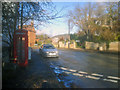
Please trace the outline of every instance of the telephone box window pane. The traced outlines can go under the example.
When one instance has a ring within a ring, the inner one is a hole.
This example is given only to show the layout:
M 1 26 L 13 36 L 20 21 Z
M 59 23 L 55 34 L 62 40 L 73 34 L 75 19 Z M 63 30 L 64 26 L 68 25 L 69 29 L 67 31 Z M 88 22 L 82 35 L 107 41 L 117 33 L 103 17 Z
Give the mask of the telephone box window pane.
M 24 63 L 25 61 L 25 38 L 23 37 L 18 37 L 17 40 L 18 44 L 17 42 L 17 52 L 18 60 L 20 63 Z
M 22 37 L 22 41 L 26 40 L 24 39 L 26 38 Z
M 26 38 L 22 37 L 22 62 L 25 62 L 25 39 Z

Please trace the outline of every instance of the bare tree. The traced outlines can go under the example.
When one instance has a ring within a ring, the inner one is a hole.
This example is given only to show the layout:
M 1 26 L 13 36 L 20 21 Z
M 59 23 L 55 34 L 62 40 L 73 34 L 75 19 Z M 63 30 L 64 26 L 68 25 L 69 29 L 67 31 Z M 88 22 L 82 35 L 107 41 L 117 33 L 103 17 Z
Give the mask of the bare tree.
M 79 5 L 74 8 L 76 9 L 72 12 L 73 11 L 69 12 L 70 19 L 71 17 L 73 22 L 80 30 L 84 31 L 88 39 L 91 37 L 89 36 L 91 32 L 90 31 L 91 27 L 90 29 L 90 24 L 92 21 L 91 17 L 92 18 L 93 17 L 93 13 L 92 13 L 94 8 L 94 4 L 91 5 L 91 3 L 89 3 L 84 7 L 80 7 Z
M 93 41 L 94 37 L 98 37 L 103 40 L 110 41 L 116 40 L 115 39 L 116 35 L 118 35 L 119 34 L 117 30 L 118 30 L 117 28 L 119 27 L 117 23 L 118 21 L 118 14 L 117 16 L 118 10 L 118 3 L 114 3 L 110 2 L 111 3 L 87 3 L 83 6 L 77 5 L 73 11 L 69 11 L 69 18 L 72 19 L 72 23 L 77 27 L 78 27 L 79 31 L 83 31 L 85 33 L 86 39 L 86 40 Z M 106 34 L 109 33 L 109 35 Z M 112 35 L 112 39 L 111 37 Z
M 13 44 L 13 35 L 15 30 L 19 29 L 19 27 L 20 25 L 22 30 L 24 24 L 25 24 L 31 20 L 34 20 L 38 22 L 38 25 L 42 22 L 46 23 L 51 22 L 49 21 L 57 18 L 59 18 L 62 16 L 58 16 L 59 13 L 56 9 L 53 3 L 51 2 L 43 1 L 45 2 L 2 2 L 2 9 L 3 13 L 2 18 L 2 23 L 3 29 L 2 27 L 3 37 L 3 43 L 9 46 L 10 48 L 11 46 L 11 50 L 12 52 Z

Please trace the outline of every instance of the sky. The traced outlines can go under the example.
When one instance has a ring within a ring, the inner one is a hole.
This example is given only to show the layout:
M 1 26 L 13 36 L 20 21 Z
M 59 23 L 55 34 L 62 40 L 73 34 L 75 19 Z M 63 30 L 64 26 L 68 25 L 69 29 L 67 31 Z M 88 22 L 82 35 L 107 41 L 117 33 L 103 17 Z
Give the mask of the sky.
M 64 17 L 62 18 L 57 19 L 51 21 L 53 22 L 50 24 L 48 24 L 42 27 L 43 26 L 39 26 L 39 27 L 36 31 L 36 33 L 37 35 L 42 34 L 47 34 L 52 37 L 53 36 L 61 34 L 68 34 L 68 28 L 67 17 Z M 74 8 L 78 3 L 76 2 L 54 2 L 54 4 L 55 4 L 58 11 L 60 11 L 63 7 L 64 9 L 58 14 L 60 15 L 64 15 L 68 14 L 69 9 L 70 10 L 73 10 Z M 73 28 L 74 29 L 70 32 L 73 33 L 77 31 Z M 84 3 L 79 3 L 82 5 L 84 5 Z
M 50 37 L 62 34 L 68 34 L 68 28 L 67 17 L 62 17 L 64 18 L 60 18 L 58 19 L 52 20 L 52 24 L 47 24 L 44 26 L 39 26 L 37 30 L 36 28 L 36 33 L 37 35 L 42 34 L 48 34 Z M 63 8 L 64 8 L 60 13 L 59 15 L 63 15 L 66 14 L 64 15 L 68 14 L 68 11 L 73 10 L 74 10 L 75 6 L 79 4 L 81 6 L 83 6 L 87 3 L 83 1 L 85 0 L 80 1 L 82 2 L 76 2 L 80 0 L 74 0 L 74 2 L 72 2 L 73 0 L 70 2 L 65 2 L 66 0 L 63 2 L 53 2 L 55 6 L 56 5 L 57 10 L 59 11 Z M 74 33 L 78 31 L 77 30 L 75 27 L 70 31 L 70 33 Z M 96 2 L 107 2 L 111 0 L 109 0 L 99 0 Z M 97 1 L 95 0 L 86 0 L 92 2 Z M 119 0 L 114 0 L 117 1 Z M 52 0 L 54 1 L 56 0 Z

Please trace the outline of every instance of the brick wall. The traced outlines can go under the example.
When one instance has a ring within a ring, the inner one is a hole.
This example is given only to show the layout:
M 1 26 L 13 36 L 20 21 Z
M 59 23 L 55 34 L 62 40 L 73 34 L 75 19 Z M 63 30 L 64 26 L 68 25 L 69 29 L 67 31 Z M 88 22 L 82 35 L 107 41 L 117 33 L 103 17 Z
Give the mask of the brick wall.
M 23 25 L 23 29 L 28 30 L 28 45 L 29 47 L 34 46 L 36 37 L 36 34 L 32 21 L 30 25 Z

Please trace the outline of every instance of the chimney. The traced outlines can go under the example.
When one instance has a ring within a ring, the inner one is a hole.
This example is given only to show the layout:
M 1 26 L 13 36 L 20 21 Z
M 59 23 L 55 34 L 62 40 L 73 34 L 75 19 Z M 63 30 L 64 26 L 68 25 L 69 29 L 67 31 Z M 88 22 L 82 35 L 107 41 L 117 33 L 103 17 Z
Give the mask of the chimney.
M 31 25 L 33 28 L 34 21 L 31 21 Z

